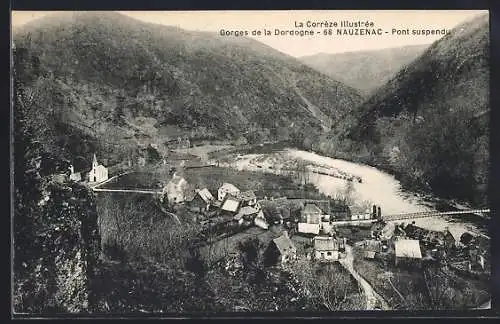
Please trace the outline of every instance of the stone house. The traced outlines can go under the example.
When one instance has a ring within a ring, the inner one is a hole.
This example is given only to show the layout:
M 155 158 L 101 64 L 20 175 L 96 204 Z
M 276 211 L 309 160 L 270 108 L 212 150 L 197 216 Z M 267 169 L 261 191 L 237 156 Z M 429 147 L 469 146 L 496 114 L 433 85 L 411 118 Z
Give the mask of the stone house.
M 301 215 L 303 221 L 304 219 L 306 223 L 311 224 L 319 224 L 321 219 L 322 212 L 320 208 L 316 205 L 312 203 L 306 203 L 303 210 L 302 211 Z
M 334 261 L 339 259 L 339 249 L 340 245 L 337 239 L 330 236 L 317 236 L 313 238 L 314 256 L 315 260 L 322 262 Z
M 205 189 L 198 190 L 191 201 L 189 201 L 189 206 L 190 210 L 200 212 L 207 212 L 209 211 L 212 204 L 215 199 L 207 188 L 203 188 Z
M 271 265 L 282 265 L 293 262 L 297 259 L 297 249 L 291 240 L 289 236 L 287 231 L 284 231 L 281 236 L 272 240 L 269 245 L 265 252 L 266 263 Z
M 173 204 L 182 203 L 186 200 L 186 196 L 188 189 L 188 184 L 186 180 L 181 176 L 175 173 L 171 179 L 164 188 L 162 193 L 162 197 L 166 197 L 169 204 Z

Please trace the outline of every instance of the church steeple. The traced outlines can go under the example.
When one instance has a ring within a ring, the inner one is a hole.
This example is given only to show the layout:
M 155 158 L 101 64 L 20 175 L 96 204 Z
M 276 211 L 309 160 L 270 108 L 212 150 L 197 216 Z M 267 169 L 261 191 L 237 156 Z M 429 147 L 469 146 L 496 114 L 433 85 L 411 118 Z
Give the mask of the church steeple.
M 97 157 L 96 159 L 96 155 L 94 152 L 93 159 L 93 164 L 92 162 L 93 168 L 94 168 L 98 166 Z

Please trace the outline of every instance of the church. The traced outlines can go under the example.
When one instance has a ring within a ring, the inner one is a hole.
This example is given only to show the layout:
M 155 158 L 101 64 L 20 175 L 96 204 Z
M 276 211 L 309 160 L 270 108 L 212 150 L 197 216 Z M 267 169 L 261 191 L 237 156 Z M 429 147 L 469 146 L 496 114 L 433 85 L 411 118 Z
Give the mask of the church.
M 99 164 L 97 161 L 96 155 L 94 154 L 92 165 L 92 169 L 89 171 L 88 176 L 88 181 L 91 182 L 101 182 L 107 180 L 108 180 L 108 169 L 104 166 Z

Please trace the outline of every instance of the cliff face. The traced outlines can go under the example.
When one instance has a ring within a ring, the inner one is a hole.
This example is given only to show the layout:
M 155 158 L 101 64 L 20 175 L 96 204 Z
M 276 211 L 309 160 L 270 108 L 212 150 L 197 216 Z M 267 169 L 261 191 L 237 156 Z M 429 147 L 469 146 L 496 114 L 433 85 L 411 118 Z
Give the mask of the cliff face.
M 83 312 L 92 311 L 95 304 L 93 296 L 92 281 L 99 261 L 100 249 L 100 236 L 98 230 L 98 218 L 93 194 L 89 188 L 73 183 L 58 183 L 49 181 L 42 193 L 42 198 L 38 203 L 40 213 L 38 219 L 33 219 L 31 236 L 34 240 L 32 245 L 24 253 L 20 269 L 16 274 L 14 311 L 24 313 L 71 312 Z M 17 244 L 23 244 L 22 239 Z

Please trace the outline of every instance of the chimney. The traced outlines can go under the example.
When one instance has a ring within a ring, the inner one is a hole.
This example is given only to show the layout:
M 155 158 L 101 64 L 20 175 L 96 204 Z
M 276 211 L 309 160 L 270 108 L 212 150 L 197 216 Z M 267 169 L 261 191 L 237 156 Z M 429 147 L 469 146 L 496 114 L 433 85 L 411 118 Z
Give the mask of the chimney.
M 282 232 L 282 235 L 288 238 L 289 237 L 288 232 L 287 230 L 286 230 Z

